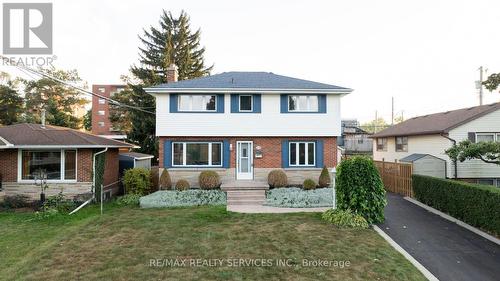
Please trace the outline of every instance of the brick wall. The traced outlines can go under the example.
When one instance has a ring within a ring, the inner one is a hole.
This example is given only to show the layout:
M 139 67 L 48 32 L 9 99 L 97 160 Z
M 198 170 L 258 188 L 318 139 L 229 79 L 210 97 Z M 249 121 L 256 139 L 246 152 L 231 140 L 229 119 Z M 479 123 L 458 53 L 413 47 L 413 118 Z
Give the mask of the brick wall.
M 78 149 L 77 153 L 78 157 L 77 162 L 77 170 L 78 174 L 77 179 L 78 182 L 92 182 L 92 172 L 93 150 L 91 149 Z
M 225 139 L 228 139 L 232 145 L 230 160 L 230 167 L 234 169 L 236 161 L 236 141 L 254 141 L 254 153 L 255 151 L 255 147 L 260 146 L 262 150 L 263 158 L 254 158 L 254 168 L 281 168 L 281 152 L 282 140 L 302 140 L 304 141 L 323 140 L 323 151 L 324 165 L 327 167 L 332 167 L 336 166 L 337 152 L 336 137 L 228 137 L 190 137 L 186 138 L 176 137 L 160 137 L 159 158 L 160 164 L 159 162 L 160 168 L 163 168 L 163 148 L 165 140 L 180 141 L 221 141 Z
M 110 148 L 106 153 L 106 159 L 104 175 L 104 186 L 109 185 L 115 183 L 119 180 L 119 156 L 118 149 L 115 148 L 113 149 Z M 116 188 L 117 184 L 114 185 L 109 187 L 112 188 Z
M 0 173 L 2 176 L 2 181 L 5 182 L 16 182 L 17 180 L 17 169 L 18 165 L 17 163 L 18 153 L 17 149 L 9 149 L 7 150 L 0 150 Z

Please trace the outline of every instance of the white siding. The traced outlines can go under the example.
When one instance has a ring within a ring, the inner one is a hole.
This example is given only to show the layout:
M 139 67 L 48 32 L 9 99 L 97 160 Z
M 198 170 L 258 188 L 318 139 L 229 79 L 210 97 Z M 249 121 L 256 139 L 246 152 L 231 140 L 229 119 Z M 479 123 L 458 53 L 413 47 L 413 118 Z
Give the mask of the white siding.
M 453 177 L 453 172 L 449 163 L 451 163 L 450 158 L 443 152 L 447 149 L 452 146 L 452 142 L 439 135 L 427 135 L 423 136 L 408 136 L 408 152 L 395 152 L 395 137 L 388 137 L 387 146 L 387 151 L 376 151 L 376 142 L 374 139 L 373 155 L 373 159 L 380 161 L 383 159 L 389 162 L 399 162 L 400 159 L 415 153 L 428 154 L 438 157 L 447 161 L 448 177 Z
M 306 113 L 302 114 L 292 113 L 280 113 L 280 94 L 262 94 L 261 103 L 261 113 L 230 113 L 230 94 L 225 94 L 225 113 L 169 113 L 169 94 L 156 94 L 157 113 L 156 120 L 156 136 L 340 136 L 340 95 L 327 95 L 327 113 Z
M 500 110 L 488 114 L 458 127 L 450 131 L 449 136 L 457 141 L 457 142 L 468 139 L 468 132 L 500 132 Z M 498 165 L 485 163 L 480 160 L 469 160 L 464 162 L 458 163 L 458 176 L 461 178 L 500 178 L 500 168 Z

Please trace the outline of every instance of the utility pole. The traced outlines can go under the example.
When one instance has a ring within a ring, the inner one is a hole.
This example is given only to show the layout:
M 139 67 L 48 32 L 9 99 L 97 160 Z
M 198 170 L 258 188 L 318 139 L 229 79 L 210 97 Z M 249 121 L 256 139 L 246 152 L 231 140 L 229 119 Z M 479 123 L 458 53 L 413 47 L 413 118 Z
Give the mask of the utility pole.
M 374 133 L 377 133 L 377 127 L 378 113 L 376 109 L 375 114 L 374 129 Z
M 394 98 L 393 96 L 391 102 L 392 100 L 391 108 L 392 106 L 391 113 L 391 125 L 394 125 Z
M 479 104 L 482 105 L 483 105 L 483 84 L 482 86 L 483 80 L 483 66 L 480 66 L 478 70 L 479 70 L 480 74 L 479 84 L 478 82 L 477 88 L 479 88 Z

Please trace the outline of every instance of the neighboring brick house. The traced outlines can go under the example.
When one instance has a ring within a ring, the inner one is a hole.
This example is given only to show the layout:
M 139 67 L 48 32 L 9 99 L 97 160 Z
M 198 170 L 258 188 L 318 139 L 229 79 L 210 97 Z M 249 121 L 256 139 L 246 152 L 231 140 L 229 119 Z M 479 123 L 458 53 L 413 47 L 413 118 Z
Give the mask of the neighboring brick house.
M 156 134 L 160 140 L 159 151 L 160 169 L 167 168 L 174 182 L 182 178 L 188 180 L 192 186 L 198 187 L 197 178 L 201 170 L 215 170 L 220 174 L 223 183 L 238 180 L 250 180 L 266 182 L 268 173 L 274 169 L 283 169 L 288 175 L 290 184 L 301 184 L 305 178 L 317 179 L 323 167 L 335 167 L 337 163 L 337 137 L 341 134 L 340 121 L 340 98 L 352 91 L 351 89 L 263 72 L 230 72 L 189 80 L 177 82 L 177 68 L 172 64 L 167 71 L 167 83 L 144 89 L 156 98 L 157 109 L 156 122 Z
M 35 184 L 35 177 L 42 169 L 47 176 L 47 183 L 49 187 L 46 193 L 50 195 L 56 194 L 62 191 L 68 197 L 91 192 L 93 180 L 93 154 L 105 150 L 105 165 L 103 182 L 106 192 L 117 193 L 119 180 L 118 171 L 118 149 L 123 148 L 131 148 L 131 145 L 114 140 L 104 138 L 68 128 L 37 124 L 23 124 L 0 127 L 0 172 L 2 185 L 0 193 L 4 195 L 23 194 L 36 198 L 40 192 L 40 187 Z
M 110 116 L 110 108 L 108 100 L 104 98 L 112 98 L 114 94 L 118 93 L 125 89 L 126 85 L 102 84 L 97 85 L 92 85 L 92 92 L 97 95 L 93 95 L 92 100 L 92 134 L 101 136 L 107 138 L 113 139 L 122 140 L 126 139 L 126 135 L 122 132 L 113 127 L 111 122 L 109 118 Z

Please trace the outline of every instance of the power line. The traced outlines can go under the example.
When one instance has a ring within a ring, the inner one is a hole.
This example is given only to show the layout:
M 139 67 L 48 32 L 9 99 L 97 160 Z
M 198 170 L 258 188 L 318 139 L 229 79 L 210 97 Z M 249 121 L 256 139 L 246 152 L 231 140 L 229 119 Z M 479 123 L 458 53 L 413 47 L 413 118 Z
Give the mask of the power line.
M 25 66 L 13 65 L 10 66 L 14 66 L 34 79 L 35 78 L 28 73 L 30 73 L 52 80 L 70 87 L 85 94 L 100 97 L 98 98 L 104 99 L 116 106 L 128 108 L 151 114 L 155 114 L 154 112 L 146 110 L 140 107 L 133 106 L 122 103 L 111 98 L 100 95 L 84 89 L 71 84 L 67 82 L 54 77 L 40 71 L 34 70 Z M 0 55 L 0 58 L 6 61 L 4 57 Z

